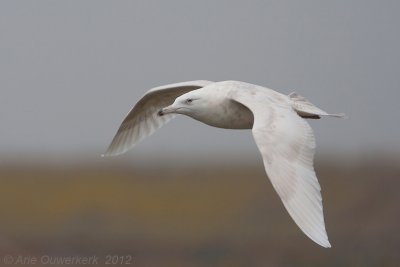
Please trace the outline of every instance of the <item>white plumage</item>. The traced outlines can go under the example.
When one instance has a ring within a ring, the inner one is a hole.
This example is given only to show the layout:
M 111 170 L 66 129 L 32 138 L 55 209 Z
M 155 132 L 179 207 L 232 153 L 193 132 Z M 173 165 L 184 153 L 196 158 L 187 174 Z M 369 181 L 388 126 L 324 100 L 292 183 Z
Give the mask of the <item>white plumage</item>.
M 152 133 L 177 114 L 187 115 L 206 124 L 217 127 L 232 129 L 251 129 L 256 143 L 262 156 L 266 172 L 289 214 L 304 233 L 315 242 L 324 247 L 330 247 L 325 227 L 320 188 L 313 166 L 313 160 L 315 148 L 315 139 L 311 128 L 304 118 L 318 119 L 322 116 L 329 116 L 342 117 L 342 114 L 329 114 L 316 107 L 304 98 L 294 93 L 287 96 L 270 89 L 247 83 L 235 81 L 214 82 L 206 81 L 191 81 L 153 88 L 144 95 L 125 118 L 104 156 L 110 156 L 124 153 L 141 140 Z

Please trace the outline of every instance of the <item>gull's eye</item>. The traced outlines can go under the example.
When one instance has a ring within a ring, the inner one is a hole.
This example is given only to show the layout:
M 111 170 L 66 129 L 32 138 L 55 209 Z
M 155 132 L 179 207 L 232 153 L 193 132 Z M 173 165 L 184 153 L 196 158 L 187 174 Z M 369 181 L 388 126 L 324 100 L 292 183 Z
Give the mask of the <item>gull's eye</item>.
M 190 98 L 186 100 L 186 103 L 189 104 L 193 102 L 193 99 Z

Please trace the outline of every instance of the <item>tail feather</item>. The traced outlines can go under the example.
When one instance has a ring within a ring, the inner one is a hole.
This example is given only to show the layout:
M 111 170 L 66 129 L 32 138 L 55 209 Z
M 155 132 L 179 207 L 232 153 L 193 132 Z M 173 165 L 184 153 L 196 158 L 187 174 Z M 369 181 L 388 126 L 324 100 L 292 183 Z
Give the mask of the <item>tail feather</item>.
M 328 116 L 340 118 L 346 118 L 345 114 L 341 113 L 333 114 L 328 113 L 317 107 L 310 102 L 304 97 L 300 95 L 295 92 L 292 93 L 288 95 L 292 102 L 293 109 L 298 113 L 298 115 L 304 118 L 314 119 L 318 119 L 322 116 Z

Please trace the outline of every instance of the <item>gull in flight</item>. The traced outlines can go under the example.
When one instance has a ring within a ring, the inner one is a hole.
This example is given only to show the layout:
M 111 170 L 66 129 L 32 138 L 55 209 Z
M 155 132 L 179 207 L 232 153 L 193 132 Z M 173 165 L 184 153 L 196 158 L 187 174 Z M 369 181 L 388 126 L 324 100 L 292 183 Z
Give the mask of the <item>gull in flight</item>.
M 162 86 L 151 89 L 139 100 L 123 121 L 104 156 L 112 156 L 124 153 L 133 147 L 140 141 L 154 132 L 177 114 L 183 114 L 211 126 L 228 129 L 251 129 L 257 146 L 261 154 L 267 175 L 289 214 L 301 230 L 312 240 L 323 247 L 330 247 L 325 227 L 320 187 L 313 166 L 313 158 L 316 145 L 312 129 L 305 119 L 318 119 L 324 116 L 343 117 L 343 114 L 329 114 L 315 106 L 303 97 L 295 93 L 285 95 L 267 88 L 239 81 L 229 81 L 215 82 L 201 80 L 178 83 Z

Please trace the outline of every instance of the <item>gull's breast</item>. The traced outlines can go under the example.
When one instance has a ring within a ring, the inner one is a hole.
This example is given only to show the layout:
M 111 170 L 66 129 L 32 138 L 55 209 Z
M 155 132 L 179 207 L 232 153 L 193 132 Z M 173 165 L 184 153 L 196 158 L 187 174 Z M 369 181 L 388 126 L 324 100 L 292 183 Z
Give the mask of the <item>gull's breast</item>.
M 253 114 L 248 108 L 241 104 L 235 101 L 227 100 L 211 108 L 205 113 L 198 117 L 194 118 L 208 125 L 220 128 L 231 129 L 252 129 L 254 119 Z

